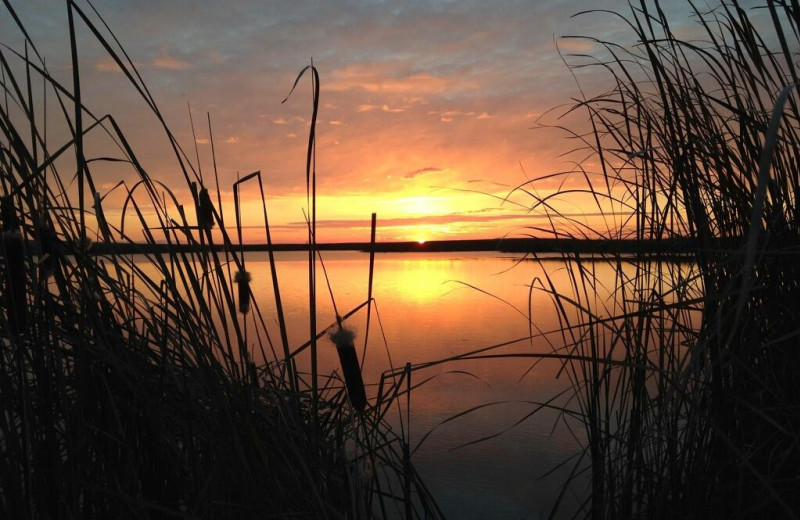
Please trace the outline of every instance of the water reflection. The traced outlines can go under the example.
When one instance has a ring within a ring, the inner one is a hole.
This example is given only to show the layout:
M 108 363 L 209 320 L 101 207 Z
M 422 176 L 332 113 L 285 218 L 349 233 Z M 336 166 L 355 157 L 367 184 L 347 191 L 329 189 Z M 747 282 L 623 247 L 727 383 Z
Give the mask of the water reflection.
M 519 358 L 463 361 L 439 364 L 413 374 L 415 382 L 432 378 L 413 393 L 411 403 L 411 444 L 415 450 L 413 459 L 448 518 L 497 518 L 546 516 L 570 467 L 566 466 L 547 479 L 537 480 L 574 454 L 583 434 L 580 427 L 555 410 L 541 410 L 529 417 L 545 401 L 571 388 L 567 377 L 555 378 L 562 364 L 556 359 L 541 360 L 532 371 L 533 361 Z M 533 317 L 534 333 L 551 331 L 560 327 L 555 307 L 546 291 L 528 291 L 535 279 L 567 292 L 571 291 L 570 272 L 562 262 L 522 262 L 515 266 L 516 256 L 491 253 L 407 253 L 376 255 L 374 290 L 376 305 L 364 362 L 364 382 L 376 383 L 383 372 L 410 362 L 415 364 L 452 357 L 465 352 L 529 336 L 528 313 Z M 296 348 L 309 338 L 307 254 L 303 253 L 278 253 L 276 257 L 290 344 Z M 342 315 L 363 303 L 367 297 L 369 259 L 367 254 L 351 252 L 328 252 L 323 255 L 337 311 Z M 252 275 L 251 287 L 274 342 L 279 336 L 266 254 L 248 254 L 246 263 Z M 632 265 L 597 262 L 589 267 L 596 282 L 590 297 L 596 306 L 613 312 L 616 304 L 609 294 L 620 278 L 646 275 Z M 560 335 L 538 335 L 535 340 L 513 341 L 497 352 L 548 353 L 562 345 Z M 335 323 L 336 313 L 321 268 L 318 272 L 318 327 Z M 319 343 L 319 368 L 323 376 L 339 369 L 335 347 L 325 338 Z M 347 322 L 356 333 L 355 346 L 360 356 L 364 345 L 366 311 L 362 309 Z M 297 358 L 299 370 L 309 370 L 308 350 Z M 487 404 L 454 421 L 444 422 L 453 415 Z M 377 391 L 374 385 L 367 388 L 367 398 L 373 400 Z M 251 330 L 257 325 L 251 312 L 247 326 Z M 570 392 L 554 403 L 567 404 Z M 672 264 L 671 269 L 687 269 Z

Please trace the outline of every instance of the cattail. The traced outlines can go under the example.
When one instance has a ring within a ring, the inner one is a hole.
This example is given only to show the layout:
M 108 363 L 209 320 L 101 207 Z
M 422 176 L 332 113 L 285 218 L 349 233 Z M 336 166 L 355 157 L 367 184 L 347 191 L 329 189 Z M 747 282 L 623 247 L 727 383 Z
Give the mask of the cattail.
M 60 260 L 60 246 L 55 232 L 50 222 L 45 220 L 41 222 L 37 227 L 39 239 L 40 253 L 39 265 L 41 270 L 42 276 L 47 277 L 51 276 L 55 272 Z
M 202 188 L 199 193 L 198 198 L 197 212 L 198 226 L 202 229 L 209 230 L 214 227 L 214 209 L 207 188 Z
M 18 229 L 19 222 L 10 196 L 2 199 L 2 250 L 5 261 L 5 290 L 3 298 L 9 330 L 13 334 L 18 334 L 26 328 L 26 309 L 27 303 L 25 282 L 26 278 L 22 237 Z
M 336 346 L 343 372 L 349 398 L 354 408 L 360 412 L 366 407 L 366 396 L 359 364 L 353 341 L 355 336 L 355 333 L 339 324 L 335 330 L 328 335 L 335 346 Z
M 250 287 L 251 275 L 247 270 L 241 269 L 235 275 L 234 280 L 237 284 L 238 288 L 238 293 L 239 311 L 243 314 L 248 314 L 250 307 Z

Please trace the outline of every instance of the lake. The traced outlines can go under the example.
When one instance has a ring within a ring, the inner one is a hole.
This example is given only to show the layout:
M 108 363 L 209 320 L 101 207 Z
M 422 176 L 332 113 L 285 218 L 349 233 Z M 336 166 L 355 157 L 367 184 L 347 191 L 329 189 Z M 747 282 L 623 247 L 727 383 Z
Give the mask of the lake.
M 560 361 L 552 359 L 539 361 L 519 357 L 445 362 L 414 372 L 414 383 L 432 378 L 412 393 L 410 420 L 412 460 L 447 518 L 546 518 L 586 436 L 581 424 L 552 409 L 540 409 L 540 404 L 565 392 L 551 404 L 577 407 L 576 401 L 568 402 L 571 386 L 567 374 L 559 374 Z M 570 293 L 568 271 L 558 255 L 544 262 L 520 261 L 519 255 L 483 252 L 475 253 L 382 253 L 376 255 L 373 290 L 376 305 L 364 361 L 364 382 L 375 385 L 383 372 L 406 365 L 437 361 L 501 343 L 510 342 L 492 353 L 550 353 L 561 344 L 558 335 L 540 335 L 560 328 L 555 307 L 547 292 L 528 289 L 535 280 L 538 288 L 548 276 L 557 290 Z M 356 252 L 324 252 L 325 271 L 317 269 L 318 331 L 335 322 L 333 298 L 340 316 L 367 300 L 369 254 Z M 307 252 L 280 252 L 275 256 L 291 347 L 296 348 L 309 338 Z M 277 350 L 279 335 L 266 253 L 246 253 L 247 270 L 252 273 L 252 289 Z M 616 264 L 598 260 L 591 267 L 598 282 L 593 298 L 600 303 L 609 298 L 608 288 L 613 287 Z M 318 343 L 320 375 L 325 375 L 340 369 L 335 347 L 326 337 Z M 569 517 L 586 495 L 587 479 L 579 480 L 563 498 L 563 517 Z M 362 354 L 366 312 L 364 308 L 346 322 L 356 332 L 356 349 Z M 310 369 L 308 349 L 297 358 L 300 370 Z M 375 396 L 377 386 L 367 386 L 368 399 Z M 472 412 L 448 422 L 450 417 L 475 408 Z M 530 339 L 529 312 L 532 317 L 534 339 Z M 396 416 L 391 424 L 400 426 Z
M 413 392 L 411 402 L 411 442 L 412 450 L 423 436 L 449 417 L 481 404 L 498 403 L 437 427 L 411 457 L 447 518 L 545 518 L 567 473 L 562 471 L 547 479 L 538 479 L 577 452 L 577 441 L 554 412 L 542 411 L 513 428 L 514 423 L 537 407 L 534 402 L 547 400 L 570 386 L 566 377 L 554 379 L 559 364 L 551 359 L 530 370 L 534 361 L 493 359 L 447 363 L 413 373 L 415 381 L 434 376 L 432 380 Z M 415 364 L 447 358 L 465 352 L 528 336 L 528 287 L 535 277 L 543 278 L 539 263 L 518 261 L 518 256 L 493 253 L 387 253 L 376 255 L 373 292 L 380 321 L 373 319 L 364 364 L 364 383 L 377 383 L 382 372 L 409 362 Z M 277 268 L 286 315 L 290 345 L 298 346 L 308 339 L 307 253 L 277 253 Z M 354 252 L 325 252 L 323 258 L 338 312 L 342 315 L 367 299 L 369 254 Z M 266 253 L 254 253 L 247 256 L 247 267 L 253 276 L 252 289 L 265 317 L 275 315 Z M 542 330 L 554 330 L 558 323 L 549 297 L 534 290 L 532 304 L 535 325 Z M 323 328 L 336 320 L 322 269 L 318 269 L 318 328 Z M 326 338 L 319 343 L 320 373 L 339 369 L 335 348 Z M 502 352 L 550 352 L 550 347 L 542 341 L 522 341 L 504 348 Z M 366 313 L 363 309 L 347 322 L 357 334 L 356 344 L 361 356 Z M 561 262 L 548 262 L 555 280 L 567 280 Z M 464 444 L 502 431 L 497 438 L 459 448 Z M 300 357 L 301 369 L 308 366 L 308 359 Z M 276 325 L 271 337 L 279 338 Z

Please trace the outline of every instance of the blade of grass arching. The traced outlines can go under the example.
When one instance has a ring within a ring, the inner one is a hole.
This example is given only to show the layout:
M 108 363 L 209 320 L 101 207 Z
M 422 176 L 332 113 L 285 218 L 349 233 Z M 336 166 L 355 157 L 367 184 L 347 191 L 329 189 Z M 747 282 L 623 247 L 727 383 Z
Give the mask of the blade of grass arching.
M 726 344 L 730 345 L 739 329 L 742 313 L 749 297 L 753 279 L 753 268 L 758 248 L 759 237 L 762 229 L 762 216 L 767 188 L 770 181 L 769 175 L 773 154 L 778 138 L 778 131 L 783 113 L 783 109 L 791 92 L 799 85 L 791 84 L 784 87 L 777 99 L 772 113 L 759 160 L 758 182 L 756 191 L 754 195 L 752 213 L 745 246 L 742 273 L 743 279 L 735 305 L 732 326 L 727 335 Z
M 255 178 L 258 180 L 259 190 L 262 202 L 262 207 L 267 245 L 267 251 L 269 262 L 274 297 L 285 362 L 287 363 L 287 375 L 289 378 L 289 383 L 293 394 L 297 393 L 298 383 L 293 359 L 289 351 L 289 344 L 284 312 L 278 279 L 270 228 L 265 194 L 260 170 L 248 175 L 237 181 L 234 185 L 234 198 L 237 214 L 239 206 L 239 186 L 251 179 Z
M 72 70 L 74 101 L 74 111 L 75 153 L 77 170 L 79 207 L 79 227 L 81 248 L 81 255 L 86 256 L 86 230 L 84 210 L 85 209 L 84 180 L 86 166 L 83 145 L 83 132 L 82 115 L 83 109 L 81 99 L 81 86 L 77 45 L 72 3 L 68 2 L 67 7 Z
M 31 154 L 32 161 L 34 165 L 38 165 L 38 154 L 37 143 L 38 139 L 36 128 L 36 116 L 33 101 L 31 74 L 31 67 L 27 64 L 29 63 L 28 54 L 28 45 L 26 40 L 25 47 L 25 64 L 27 92 L 27 99 L 29 124 L 30 128 Z M 38 220 L 38 216 L 34 215 L 33 218 L 34 222 Z
M 110 29 L 103 18 L 90 2 L 88 3 L 117 45 L 127 61 L 127 66 L 122 60 L 106 39 L 101 35 L 99 30 L 73 0 L 68 0 L 69 8 L 79 15 L 87 27 L 125 75 L 131 84 L 143 98 L 159 121 L 166 134 L 187 184 L 192 181 L 186 168 L 185 154 L 172 133 L 140 75 L 134 63 L 127 55 L 114 34 Z M 196 179 L 198 175 L 192 170 Z
M 361 370 L 363 371 L 366 355 L 368 343 L 371 317 L 374 270 L 376 235 L 376 213 L 371 213 L 371 225 L 368 280 L 368 295 L 367 302 L 368 302 L 366 319 L 364 333 L 364 346 L 362 351 L 361 364 Z
M 197 140 L 194 127 L 192 114 L 190 102 L 187 102 L 187 109 L 189 117 L 194 149 L 195 150 L 197 169 L 199 177 L 199 181 L 200 185 L 204 187 L 201 162 L 199 158 L 199 150 L 197 144 Z
M 326 283 L 326 286 L 328 290 L 334 314 L 337 318 L 337 322 L 339 317 L 338 308 L 336 304 L 334 293 L 327 272 L 321 251 L 317 250 L 316 253 L 316 258 L 318 259 L 323 271 L 323 277 Z M 303 215 L 310 233 L 315 241 L 315 236 L 311 228 L 311 224 L 304 210 L 303 211 Z
M 575 463 L 568 478 L 564 482 L 554 503 L 548 516 L 548 520 L 554 520 L 558 514 L 558 510 L 569 487 L 576 477 L 582 461 L 586 454 L 587 450 L 582 450 L 578 459 Z
M 209 139 L 211 147 L 212 161 L 215 183 L 217 194 L 220 224 L 220 229 L 226 230 L 224 216 L 224 212 L 220 187 L 215 150 L 215 144 L 212 130 L 210 114 L 207 111 L 207 116 Z M 230 267 L 229 251 L 227 247 L 225 248 L 226 262 L 228 266 L 228 278 L 233 279 Z
M 287 356 L 287 359 L 294 358 L 305 350 L 311 346 L 311 340 L 308 340 L 298 347 Z M 364 307 L 368 305 L 367 301 L 360 304 L 341 316 L 341 321 L 344 322 Z M 315 334 L 315 339 L 318 340 L 325 336 L 328 332 L 330 330 L 339 324 L 339 320 L 336 320 L 323 330 Z
M 561 407 L 551 403 L 573 389 L 565 389 L 546 401 L 542 402 L 535 402 L 525 401 L 526 404 L 531 404 L 535 406 L 534 410 L 525 414 L 524 416 L 505 428 L 492 434 L 486 435 L 458 445 L 449 449 L 454 451 L 465 447 L 481 443 L 498 437 L 510 431 L 521 424 L 540 411 L 546 409 L 553 409 L 569 415 L 570 411 L 562 406 Z M 519 404 L 523 401 L 517 401 L 512 404 Z
M 319 103 L 319 78 L 317 70 L 313 65 L 313 60 L 312 64 L 302 69 L 298 75 L 289 93 L 282 103 L 286 102 L 291 95 L 304 73 L 309 70 L 312 76 L 312 115 L 309 130 L 306 163 L 306 180 L 307 202 L 311 219 L 311 224 L 309 228 L 308 245 L 309 249 L 308 262 L 309 296 L 309 335 L 311 343 L 312 411 L 312 418 L 315 422 L 318 404 L 317 385 L 316 303 L 316 264 L 315 243 L 316 221 L 316 180 L 315 161 L 316 139 L 316 126 Z

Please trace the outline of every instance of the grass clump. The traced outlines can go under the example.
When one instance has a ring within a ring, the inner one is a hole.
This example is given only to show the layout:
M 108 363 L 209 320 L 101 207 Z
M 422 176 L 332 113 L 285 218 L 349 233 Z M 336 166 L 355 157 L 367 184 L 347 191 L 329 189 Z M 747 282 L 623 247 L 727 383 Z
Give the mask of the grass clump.
M 569 113 L 585 112 L 591 125 L 587 133 L 570 133 L 582 158 L 572 175 L 588 183 L 588 195 L 605 218 L 603 226 L 559 217 L 557 199 L 575 195 L 567 186 L 550 196 L 537 196 L 537 179 L 519 188 L 533 198 L 532 209 L 550 215 L 552 235 L 661 240 L 685 236 L 696 242 L 691 265 L 666 262 L 668 252 L 608 259 L 617 269 L 612 281 L 597 278 L 593 263 L 575 253 L 564 258 L 572 290 L 566 293 L 547 278 L 535 287 L 549 294 L 559 314 L 561 329 L 550 337 L 573 386 L 571 413 L 582 420 L 587 435 L 583 456 L 572 475 L 588 474 L 591 486 L 581 512 L 591 518 L 734 518 L 797 517 L 800 510 L 800 353 L 796 344 L 800 331 L 800 205 L 800 120 L 796 55 L 800 45 L 800 10 L 795 2 L 768 2 L 752 9 L 735 0 L 704 7 L 687 1 L 695 25 L 677 35 L 658 0 L 634 2 L 628 14 L 584 13 L 580 16 L 612 16 L 627 28 L 636 43 L 628 48 L 615 41 L 584 37 L 597 51 L 594 56 L 569 56 L 576 76 L 587 70 L 611 82 L 610 91 L 577 99 Z M 596 285 L 611 283 L 612 299 L 599 300 Z
M 222 221 L 222 198 L 214 205 L 209 190 L 179 146 L 133 64 L 97 12 L 67 1 L 72 62 L 72 85 L 56 81 L 8 2 L 4 2 L 4 15 L 16 21 L 26 51 L 0 48 L 3 102 L 0 111 L 0 185 L 2 189 L 2 243 L 3 309 L 0 319 L 0 510 L 6 518 L 351 518 L 438 515 L 434 504 L 405 456 L 405 443 L 383 420 L 396 395 L 387 394 L 358 414 L 348 403 L 344 382 L 334 372 L 318 389 L 316 373 L 300 374 L 289 351 L 273 254 L 269 251 L 282 344 L 276 349 L 250 286 L 250 276 Z M 190 222 L 170 188 L 149 176 L 112 114 L 96 116 L 82 96 L 75 23 L 76 18 L 111 57 L 160 123 L 196 206 L 196 222 Z M 123 163 L 136 175 L 132 186 L 120 181 L 124 202 L 120 223 L 107 219 L 94 179 L 97 169 Z M 100 253 L 133 242 L 126 229 L 141 229 L 146 240 L 139 257 Z M 46 126 L 56 119 L 70 133 L 56 145 Z M 93 155 L 96 138 L 112 142 L 113 155 Z M 41 82 L 50 105 L 34 102 L 32 88 Z M 146 246 L 160 243 L 172 245 L 169 254 L 152 254 Z M 266 206 L 264 202 L 265 231 L 270 245 Z

